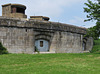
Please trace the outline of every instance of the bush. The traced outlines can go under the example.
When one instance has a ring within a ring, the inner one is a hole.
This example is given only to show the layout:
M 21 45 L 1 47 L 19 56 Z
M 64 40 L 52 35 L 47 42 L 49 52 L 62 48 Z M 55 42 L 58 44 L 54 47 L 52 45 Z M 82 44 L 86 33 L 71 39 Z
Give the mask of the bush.
M 98 40 L 94 40 L 94 44 L 93 49 L 89 52 L 94 53 L 99 53 L 100 55 L 100 39 Z
M 3 46 L 1 42 L 0 43 L 0 54 L 7 54 L 8 52 L 6 48 L 4 47 Z
M 39 51 L 37 47 L 35 45 L 35 53 L 36 51 L 39 55 Z

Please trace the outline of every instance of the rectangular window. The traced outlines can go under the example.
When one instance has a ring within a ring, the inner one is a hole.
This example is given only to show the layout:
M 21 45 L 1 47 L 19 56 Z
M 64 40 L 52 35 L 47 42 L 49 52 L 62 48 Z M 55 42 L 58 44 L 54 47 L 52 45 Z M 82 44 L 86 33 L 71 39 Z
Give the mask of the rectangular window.
M 40 47 L 43 47 L 43 41 L 40 41 Z

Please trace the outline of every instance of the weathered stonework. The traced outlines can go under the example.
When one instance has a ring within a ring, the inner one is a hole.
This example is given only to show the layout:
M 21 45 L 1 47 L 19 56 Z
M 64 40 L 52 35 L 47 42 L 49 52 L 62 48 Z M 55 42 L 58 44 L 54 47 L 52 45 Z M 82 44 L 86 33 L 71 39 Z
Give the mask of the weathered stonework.
M 32 54 L 33 53 L 36 51 L 35 49 L 38 44 L 36 41 L 40 40 L 41 41 L 48 42 L 46 43 L 45 42 L 44 46 L 48 46 L 48 48 L 46 47 L 43 48 L 47 48 L 47 50 L 46 52 L 64 53 L 80 53 L 82 52 L 91 50 L 93 45 L 93 39 L 91 38 L 84 38 L 83 35 L 85 35 L 87 29 L 71 25 L 61 23 L 53 22 L 42 20 L 27 19 L 17 18 L 13 18 L 6 16 L 7 17 L 1 16 L 0 19 L 0 42 L 2 42 L 2 43 L 8 50 L 8 52 L 13 53 L 28 53 Z M 42 51 L 43 51 L 42 47 L 40 47 Z M 41 46 L 41 45 L 42 44 L 38 45 Z M 47 44 L 48 43 L 48 45 Z

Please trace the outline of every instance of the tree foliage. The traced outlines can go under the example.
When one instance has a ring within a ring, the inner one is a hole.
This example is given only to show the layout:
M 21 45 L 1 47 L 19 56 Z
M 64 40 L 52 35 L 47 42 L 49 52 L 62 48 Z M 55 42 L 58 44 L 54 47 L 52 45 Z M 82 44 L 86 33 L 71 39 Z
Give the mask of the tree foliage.
M 100 35 L 100 0 L 95 0 L 94 4 L 91 0 L 88 0 L 88 3 L 85 3 L 86 6 L 88 6 L 84 8 L 84 12 L 88 13 L 87 18 L 89 18 L 83 21 L 91 21 L 96 20 L 97 22 L 96 21 L 96 26 L 89 28 L 88 31 L 87 36 L 91 36 L 95 39 L 98 39 Z
M 93 3 L 92 1 L 88 0 L 88 3 L 85 3 L 86 6 L 88 6 L 84 8 L 84 12 L 88 13 L 87 17 L 88 19 L 84 21 L 86 21 L 95 20 L 100 21 L 100 0 L 95 0 L 97 1 Z

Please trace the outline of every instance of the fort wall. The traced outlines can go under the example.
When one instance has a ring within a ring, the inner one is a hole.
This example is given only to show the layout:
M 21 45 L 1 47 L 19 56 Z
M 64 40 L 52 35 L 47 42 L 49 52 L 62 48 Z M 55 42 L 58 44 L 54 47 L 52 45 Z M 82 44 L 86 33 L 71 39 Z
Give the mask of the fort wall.
M 83 35 L 86 34 L 86 29 L 84 28 L 82 28 L 66 24 L 58 23 L 47 21 L 42 21 L 21 19 L 14 18 L 10 18 L 0 17 L 0 43 L 1 41 L 3 45 L 7 48 L 10 53 L 30 53 L 30 54 L 35 52 L 35 41 L 39 39 L 44 39 L 48 41 L 49 43 L 49 48 L 48 52 L 63 53 L 79 53 L 84 51 L 83 48 Z M 93 44 L 93 40 L 92 38 L 88 38 L 86 44 L 86 50 L 91 50 Z

